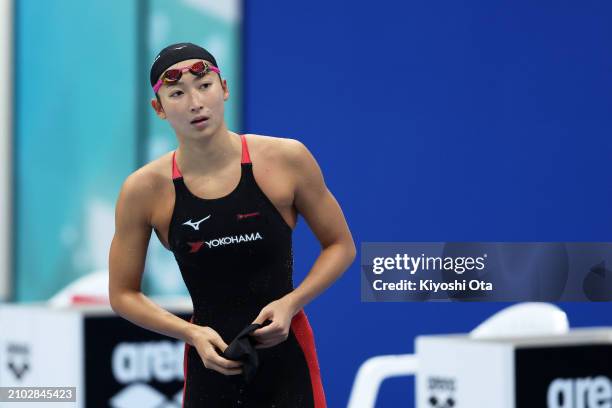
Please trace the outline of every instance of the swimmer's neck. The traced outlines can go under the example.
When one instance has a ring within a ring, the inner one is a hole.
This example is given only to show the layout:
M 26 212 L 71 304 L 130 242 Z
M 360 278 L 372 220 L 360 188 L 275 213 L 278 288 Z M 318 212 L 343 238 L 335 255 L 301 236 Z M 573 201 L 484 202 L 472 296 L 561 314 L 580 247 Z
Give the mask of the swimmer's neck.
M 198 139 L 183 137 L 179 137 L 179 144 L 176 154 L 176 160 L 182 174 L 196 174 L 201 175 L 213 173 L 228 166 L 240 161 L 242 148 L 239 136 L 235 133 L 228 130 L 224 123 L 218 131 L 209 137 Z

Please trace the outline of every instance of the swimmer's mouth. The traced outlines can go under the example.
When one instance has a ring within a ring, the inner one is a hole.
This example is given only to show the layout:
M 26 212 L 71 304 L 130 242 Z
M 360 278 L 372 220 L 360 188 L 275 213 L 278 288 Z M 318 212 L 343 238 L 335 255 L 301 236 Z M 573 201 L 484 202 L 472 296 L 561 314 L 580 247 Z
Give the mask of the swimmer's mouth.
M 200 117 L 196 117 L 193 121 L 192 119 L 191 124 L 200 123 L 205 121 L 209 119 L 208 117 L 202 116 L 198 116 Z

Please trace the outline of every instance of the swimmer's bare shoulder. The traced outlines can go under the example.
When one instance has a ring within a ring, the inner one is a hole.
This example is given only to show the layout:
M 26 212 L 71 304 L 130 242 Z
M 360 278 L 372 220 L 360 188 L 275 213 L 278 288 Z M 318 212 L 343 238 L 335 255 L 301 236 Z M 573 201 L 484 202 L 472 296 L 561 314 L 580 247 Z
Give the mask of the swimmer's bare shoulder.
M 255 134 L 246 134 L 246 136 L 251 156 L 259 156 L 267 162 L 270 161 L 276 162 L 280 160 L 285 164 L 306 153 L 306 148 L 302 142 L 296 139 L 285 137 L 280 137 Z
M 253 140 L 259 141 L 259 149 L 266 158 L 265 163 L 273 163 L 275 172 L 283 177 L 258 177 L 255 161 L 253 167 L 256 178 L 266 192 L 271 196 L 280 191 L 290 191 L 292 212 L 301 214 L 323 247 L 341 242 L 342 251 L 347 251 L 350 257 L 354 257 L 355 250 L 353 241 L 340 205 L 328 188 L 325 182 L 322 171 L 314 156 L 304 144 L 298 140 L 286 138 L 258 137 Z M 259 174 L 266 175 L 264 171 L 259 170 Z M 288 187 L 283 187 L 284 182 Z
M 254 169 L 256 177 L 266 183 L 268 173 L 278 176 L 282 176 L 282 178 L 274 177 L 277 183 L 281 180 L 285 180 L 287 187 L 295 188 L 298 178 L 302 176 L 303 167 L 306 162 L 313 159 L 311 154 L 303 143 L 297 139 L 251 134 L 246 135 L 252 159 L 254 163 Z
M 289 226 L 293 228 L 297 222 L 297 198 L 301 183 L 312 179 L 308 177 L 304 178 L 305 173 L 312 173 L 314 160 L 303 143 L 296 139 L 250 134 L 246 135 L 253 166 L 254 176 L 259 186 L 268 197 L 275 205 Z M 319 183 L 308 183 L 310 188 L 316 185 L 321 186 L 322 178 Z M 321 174 L 315 162 L 314 172 Z
M 161 198 L 172 192 L 172 183 L 170 175 L 167 169 L 171 164 L 171 152 L 141 167 L 127 177 L 121 187 L 115 209 L 115 231 L 111 245 L 109 257 L 109 295 L 111 303 L 127 291 L 139 291 L 148 246 L 153 226 L 153 218 L 165 201 Z
M 170 152 L 144 165 L 128 176 L 122 185 L 117 203 L 116 216 L 121 216 L 123 221 L 129 221 L 123 219 L 126 215 L 130 215 L 141 222 L 146 221 L 149 227 L 153 227 L 152 220 L 155 213 L 159 205 L 163 203 L 163 197 L 173 190 L 172 182 L 170 173 L 171 165 L 172 152 Z

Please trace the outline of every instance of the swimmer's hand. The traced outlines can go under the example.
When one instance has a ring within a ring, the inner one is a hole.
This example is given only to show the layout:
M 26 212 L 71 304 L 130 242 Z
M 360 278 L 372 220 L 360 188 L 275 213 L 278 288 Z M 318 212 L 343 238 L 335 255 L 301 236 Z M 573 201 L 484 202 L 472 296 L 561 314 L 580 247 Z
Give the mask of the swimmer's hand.
M 226 359 L 220 355 L 218 350 L 225 351 L 228 346 L 217 332 L 210 327 L 204 326 L 195 326 L 192 338 L 192 342 L 202 360 L 205 367 L 213 370 L 225 375 L 236 375 L 242 373 L 242 362 L 230 360 Z
M 287 296 L 267 304 L 261 311 L 253 323 L 264 324 L 268 319 L 272 322 L 261 328 L 254 331 L 251 335 L 259 342 L 254 348 L 267 348 L 272 347 L 286 340 L 288 336 L 293 316 L 299 311 Z

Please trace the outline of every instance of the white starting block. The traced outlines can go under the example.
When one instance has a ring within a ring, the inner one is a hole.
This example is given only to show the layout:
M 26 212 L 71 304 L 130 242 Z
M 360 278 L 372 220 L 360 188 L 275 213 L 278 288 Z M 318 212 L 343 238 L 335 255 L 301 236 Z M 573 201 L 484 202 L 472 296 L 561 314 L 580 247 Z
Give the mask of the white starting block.
M 115 408 L 180 408 L 182 403 L 184 342 L 179 341 L 141 328 L 116 315 L 108 305 L 63 306 L 64 300 L 50 308 L 47 304 L 0 304 L 0 387 L 76 387 L 76 402 L 54 402 L 49 405 L 55 408 L 80 408 L 100 406 Z M 157 304 L 188 321 L 192 311 L 191 300 L 186 298 L 171 300 L 159 300 Z M 1 402 L 0 407 L 28 408 L 42 406 L 40 402 Z M 93 299 L 94 303 L 103 300 L 89 295 L 84 297 L 87 302 Z
M 386 378 L 411 375 L 416 375 L 416 408 L 612 408 L 612 328 L 590 328 L 569 330 L 566 314 L 556 306 L 542 303 L 526 303 L 512 306 L 496 314 L 468 334 L 419 336 L 416 340 L 416 354 L 377 356 L 367 360 L 358 371 L 349 402 L 349 408 L 374 407 L 380 384 Z

